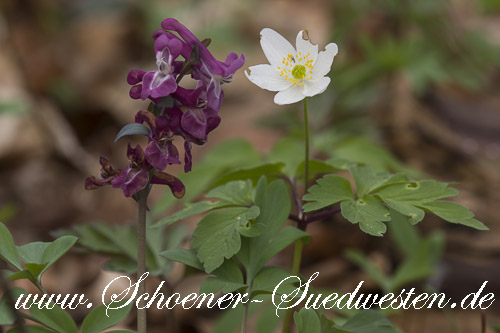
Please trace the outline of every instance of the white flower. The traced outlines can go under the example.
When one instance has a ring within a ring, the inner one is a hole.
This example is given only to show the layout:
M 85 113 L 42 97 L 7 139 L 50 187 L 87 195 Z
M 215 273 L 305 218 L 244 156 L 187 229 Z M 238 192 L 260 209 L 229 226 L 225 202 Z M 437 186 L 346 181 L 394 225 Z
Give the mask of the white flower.
M 283 37 L 273 29 L 266 28 L 261 31 L 260 43 L 266 57 L 270 64 L 264 64 L 249 67 L 250 73 L 245 72 L 248 79 L 261 88 L 271 91 L 278 91 L 274 98 L 274 102 L 281 105 L 295 103 L 305 98 L 319 94 L 325 91 L 330 82 L 330 78 L 325 76 L 330 70 L 334 58 L 338 51 L 336 43 L 331 43 L 326 46 L 325 50 L 318 53 L 318 45 L 314 45 L 310 42 L 307 30 L 303 30 L 298 33 L 296 40 L 296 49 Z

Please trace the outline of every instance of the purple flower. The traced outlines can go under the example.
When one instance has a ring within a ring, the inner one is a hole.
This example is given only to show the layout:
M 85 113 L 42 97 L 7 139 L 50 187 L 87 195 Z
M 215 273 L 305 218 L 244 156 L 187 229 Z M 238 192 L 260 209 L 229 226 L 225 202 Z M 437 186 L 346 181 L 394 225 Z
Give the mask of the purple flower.
M 111 165 L 109 160 L 101 155 L 100 159 L 100 163 L 102 167 L 100 173 L 101 179 L 97 179 L 93 176 L 87 177 L 85 184 L 85 188 L 88 190 L 96 189 L 103 186 L 111 185 L 112 180 L 116 178 L 121 172 L 121 170 L 115 170 Z
M 239 58 L 236 53 L 232 52 L 227 55 L 225 62 L 220 62 L 210 53 L 205 45 L 188 29 L 183 25 L 179 23 L 176 19 L 169 18 L 161 22 L 162 28 L 168 31 L 174 31 L 191 47 L 198 45 L 200 61 L 195 67 L 192 75 L 194 79 L 202 80 L 206 81 L 208 94 L 209 103 L 217 103 L 216 100 L 220 99 L 222 91 L 221 84 L 231 82 L 236 71 L 243 66 L 245 59 L 243 53 Z
M 184 46 L 182 41 L 173 35 L 161 34 L 155 40 L 155 46 L 156 62 L 158 69 L 154 71 L 146 72 L 139 70 L 132 70 L 127 77 L 127 82 L 133 86 L 130 90 L 130 94 L 131 98 L 144 100 L 148 98 L 157 99 L 167 96 L 176 91 L 177 88 L 176 77 L 182 66 L 182 61 L 176 61 Z
M 102 167 L 101 172 L 101 179 L 97 179 L 92 176 L 87 178 L 85 182 L 85 188 L 88 190 L 95 189 L 102 186 L 111 185 L 115 188 L 121 188 L 126 197 L 132 196 L 150 184 L 157 184 L 169 186 L 173 194 L 177 198 L 182 198 L 185 192 L 185 188 L 182 182 L 177 178 L 172 175 L 156 170 L 146 161 L 142 147 L 138 144 L 134 149 L 129 142 L 127 151 L 127 155 L 130 162 L 128 167 L 124 170 L 114 170 L 108 159 L 104 157 L 100 157 L 100 163 Z
M 149 181 L 149 171 L 152 167 L 145 161 L 144 154 L 142 147 L 138 144 L 134 149 L 129 142 L 127 152 L 127 156 L 130 162 L 129 166 L 119 174 L 119 176 L 113 179 L 111 183 L 114 188 L 121 188 L 126 197 L 130 197 L 146 187 Z
M 178 151 L 173 142 L 173 137 L 179 130 L 182 113 L 179 108 L 168 109 L 166 115 L 162 115 L 155 117 L 150 111 L 140 111 L 135 115 L 135 123 L 147 123 L 151 130 L 149 137 L 150 141 L 145 149 L 145 157 L 148 163 L 158 170 L 163 170 L 170 164 L 180 164 Z

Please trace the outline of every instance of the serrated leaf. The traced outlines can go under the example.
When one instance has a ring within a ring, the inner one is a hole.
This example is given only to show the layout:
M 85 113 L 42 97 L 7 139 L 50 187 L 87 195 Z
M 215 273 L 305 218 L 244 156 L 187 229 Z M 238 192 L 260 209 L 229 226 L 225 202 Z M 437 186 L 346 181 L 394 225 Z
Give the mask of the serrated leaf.
M 146 126 L 142 124 L 138 123 L 132 123 L 125 125 L 119 132 L 115 138 L 114 142 L 116 142 L 121 138 L 125 136 L 138 135 L 140 135 L 149 136 L 150 132 L 150 129 Z
M 83 321 L 81 329 L 81 333 L 99 333 L 106 329 L 111 327 L 117 324 L 125 319 L 134 305 L 134 302 L 129 302 L 131 303 L 123 307 L 107 311 L 106 305 L 101 305 L 93 310 L 87 315 Z M 127 299 L 116 303 L 116 308 L 126 303 Z
M 227 183 L 231 181 L 240 180 L 244 180 L 249 179 L 252 183 L 256 183 L 260 177 L 264 175 L 272 178 L 276 178 L 284 174 L 283 169 L 285 165 L 284 163 L 267 163 L 265 164 L 261 164 L 254 167 L 238 169 L 222 176 L 222 177 L 215 182 L 215 186 Z
M 401 202 L 396 201 L 382 198 L 383 201 L 391 208 L 395 211 L 409 218 L 409 222 L 414 225 L 422 221 L 425 215 L 425 211 L 419 208 L 412 205 Z
M 447 183 L 438 182 L 434 180 L 423 180 L 421 181 L 409 182 L 401 184 L 396 184 L 383 189 L 377 193 L 383 200 L 387 199 L 396 202 L 417 205 L 424 203 L 433 201 L 444 198 L 456 196 L 458 193 L 457 189 L 449 188 Z
M 466 207 L 454 202 L 446 201 L 435 201 L 426 203 L 418 206 L 429 211 L 447 221 L 453 223 L 461 224 L 467 226 L 480 230 L 490 230 L 483 223 L 473 218 L 474 214 Z
M 380 172 L 376 173 L 373 169 L 363 166 L 354 165 L 349 168 L 349 170 L 353 177 L 355 181 L 356 185 L 357 197 L 363 197 L 381 187 L 391 183 L 398 183 L 407 179 L 399 174 L 395 175 L 390 174 L 386 172 Z
M 39 322 L 48 327 L 58 332 L 73 333 L 78 333 L 77 327 L 70 315 L 56 304 L 50 303 L 54 306 L 51 310 L 44 307 L 40 309 L 36 306 L 31 306 L 29 311 L 32 316 Z
M 293 316 L 298 333 L 308 333 L 321 332 L 321 325 L 319 317 L 313 309 L 302 308 L 299 312 L 295 312 Z
M 194 251 L 185 249 L 170 249 L 160 253 L 160 255 L 170 260 L 182 263 L 188 266 L 201 270 L 203 270 L 203 266 L 197 257 L 196 253 Z
M 308 212 L 320 209 L 333 204 L 346 200 L 351 200 L 355 198 L 348 180 L 338 175 L 327 175 L 317 181 L 317 185 L 311 187 L 306 195 L 304 195 L 303 200 L 312 202 L 306 203 L 303 207 L 304 212 Z
M 350 318 L 341 326 L 335 325 L 335 329 L 334 332 L 359 333 L 398 333 L 398 331 L 388 319 L 379 312 L 372 310 L 364 310 L 359 312 Z
M 250 180 L 242 181 L 241 179 L 236 181 L 232 181 L 228 183 L 215 188 L 209 191 L 205 196 L 208 198 L 217 198 L 227 203 L 232 203 L 237 205 L 241 205 L 245 206 L 253 204 L 252 191 L 252 184 Z
M 252 280 L 255 275 L 270 258 L 297 239 L 311 237 L 306 233 L 301 231 L 296 228 L 288 227 L 296 231 L 291 231 L 285 227 L 283 236 L 282 231 L 276 236 L 279 230 L 287 220 L 291 207 L 289 192 L 285 184 L 282 180 L 276 180 L 268 184 L 266 178 L 262 177 L 259 181 L 256 188 L 255 203 L 260 209 L 260 214 L 254 223 L 266 225 L 266 229 L 261 235 L 251 238 L 242 238 L 242 247 L 237 256 L 238 260 L 245 266 L 247 277 L 247 282 Z M 255 249 L 267 249 L 264 251 L 255 251 Z
M 19 260 L 19 256 L 18 255 L 17 250 L 10 232 L 6 226 L 0 221 L 0 258 L 2 259 L 17 269 L 22 270 Z
M 175 213 L 168 217 L 162 219 L 155 223 L 152 227 L 153 228 L 170 225 L 176 222 L 214 209 L 226 207 L 230 207 L 230 204 L 221 202 L 219 201 L 215 202 L 209 201 L 203 201 L 199 202 L 193 203 L 188 204 L 181 210 Z
M 193 234 L 191 246 L 197 253 L 198 259 L 202 262 L 206 272 L 210 273 L 222 264 L 225 258 L 229 258 L 238 252 L 241 246 L 240 229 L 244 227 L 249 220 L 256 218 L 259 214 L 259 209 L 256 205 L 249 208 L 241 207 L 234 207 L 221 211 L 214 211 L 205 216 L 199 223 Z
M 365 196 L 364 198 L 357 200 L 342 201 L 341 206 L 341 212 L 344 217 L 352 223 L 359 223 L 360 229 L 369 234 L 375 236 L 382 236 L 386 230 L 386 226 L 382 221 L 390 221 L 389 211 L 381 202 L 372 196 Z

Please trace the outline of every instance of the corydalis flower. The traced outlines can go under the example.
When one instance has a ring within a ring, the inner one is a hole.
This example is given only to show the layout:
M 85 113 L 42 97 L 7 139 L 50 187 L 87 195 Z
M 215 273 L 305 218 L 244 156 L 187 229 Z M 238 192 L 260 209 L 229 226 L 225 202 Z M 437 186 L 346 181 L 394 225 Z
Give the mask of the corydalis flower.
M 166 168 L 168 164 L 180 164 L 178 151 L 173 142 L 173 137 L 179 126 L 182 113 L 179 109 L 170 109 L 168 116 L 162 115 L 155 117 L 150 111 L 140 111 L 136 114 L 135 119 L 136 123 L 147 123 L 151 130 L 149 135 L 150 141 L 146 147 L 144 152 L 146 160 L 150 165 L 159 170 L 162 170 Z
M 261 88 L 278 92 L 274 98 L 274 102 L 281 105 L 294 103 L 304 99 L 324 92 L 330 83 L 330 78 L 325 76 L 330 70 L 334 58 L 338 51 L 336 43 L 331 43 L 326 46 L 325 50 L 318 53 L 318 46 L 311 43 L 307 31 L 303 30 L 298 33 L 295 48 L 284 38 L 274 30 L 266 28 L 261 31 L 260 43 L 264 53 L 270 64 L 264 64 L 249 67 L 250 73 L 245 72 L 248 79 Z
M 157 70 L 146 72 L 139 70 L 132 70 L 127 77 L 127 82 L 133 86 L 130 91 L 130 96 L 135 99 L 141 98 L 143 100 L 148 98 L 157 99 L 167 96 L 176 91 L 177 87 L 176 77 L 179 73 L 182 66 L 182 61 L 175 61 L 181 53 L 184 46 L 181 40 L 174 36 L 162 34 L 155 39 L 154 49 L 155 47 Z
M 169 186 L 173 194 L 177 198 L 182 198 L 185 192 L 185 188 L 182 182 L 177 178 L 169 174 L 153 169 L 151 165 L 146 161 L 142 147 L 138 145 L 134 148 L 128 143 L 127 155 L 129 160 L 129 166 L 123 170 L 114 170 L 108 159 L 104 157 L 100 157 L 100 163 L 102 167 L 101 172 L 101 179 L 97 179 L 93 176 L 86 178 L 85 187 L 88 190 L 96 189 L 102 186 L 111 185 L 115 188 L 121 188 L 126 197 L 131 197 L 144 188 L 149 184 L 157 184 Z

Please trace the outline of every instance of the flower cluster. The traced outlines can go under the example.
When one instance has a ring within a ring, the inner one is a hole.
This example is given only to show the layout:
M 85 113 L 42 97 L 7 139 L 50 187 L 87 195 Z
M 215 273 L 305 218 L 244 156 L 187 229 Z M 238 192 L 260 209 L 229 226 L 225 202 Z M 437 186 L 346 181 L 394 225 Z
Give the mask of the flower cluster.
M 127 197 L 132 196 L 149 184 L 161 184 L 168 185 L 176 197 L 181 197 L 184 193 L 184 186 L 177 178 L 162 171 L 170 164 L 181 164 L 178 150 L 174 143 L 175 136 L 184 141 L 184 171 L 189 172 L 192 166 L 191 159 L 191 151 L 192 143 L 201 145 L 206 142 L 208 134 L 220 124 L 219 111 L 223 98 L 222 84 L 232 82 L 233 74 L 244 65 L 244 55 L 239 56 L 232 51 L 223 62 L 218 61 L 208 50 L 209 39 L 200 41 L 194 34 L 176 20 L 169 17 L 161 23 L 162 28 L 153 34 L 157 69 L 152 71 L 132 70 L 127 77 L 127 81 L 131 86 L 130 97 L 134 99 L 151 100 L 149 111 L 141 110 L 135 115 L 135 123 L 142 125 L 138 132 L 129 131 L 126 135 L 148 133 L 149 141 L 144 150 L 139 144 L 134 149 L 129 145 L 127 154 L 130 161 L 129 167 L 123 170 L 114 170 L 107 159 L 101 157 L 101 180 L 90 176 L 86 181 L 86 189 L 92 189 L 105 185 L 111 185 L 116 188 L 121 188 Z M 179 84 L 185 75 L 190 75 L 197 83 L 194 89 L 183 88 Z

